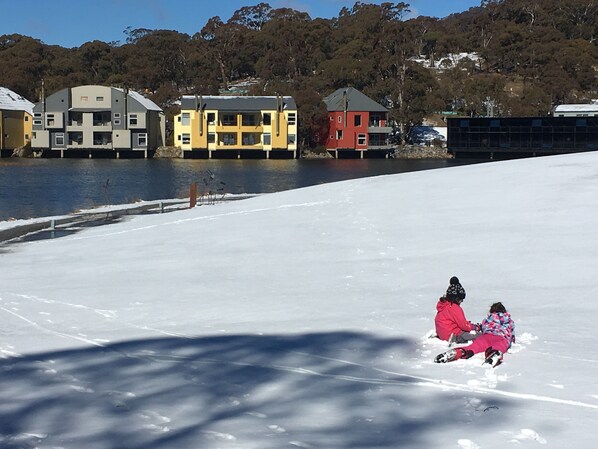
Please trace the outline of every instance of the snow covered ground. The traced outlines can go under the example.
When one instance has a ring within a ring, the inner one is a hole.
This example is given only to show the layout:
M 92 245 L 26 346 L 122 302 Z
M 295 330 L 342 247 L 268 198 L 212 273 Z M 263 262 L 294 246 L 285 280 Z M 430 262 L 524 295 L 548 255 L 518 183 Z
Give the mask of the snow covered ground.
M 115 224 L 91 228 L 57 239 L 0 246 L 0 448 L 86 449 L 229 448 L 279 449 L 284 448 L 358 449 L 369 448 L 594 448 L 598 410 L 598 352 L 595 345 L 598 286 L 598 153 L 582 154 L 490 163 L 340 182 L 163 214 L 132 217 Z M 444 365 L 431 362 L 446 344 L 426 337 L 433 326 L 435 303 L 455 274 L 468 292 L 463 306 L 470 320 L 481 321 L 493 301 L 502 300 L 516 322 L 517 343 L 496 370 L 482 365 L 481 356 Z

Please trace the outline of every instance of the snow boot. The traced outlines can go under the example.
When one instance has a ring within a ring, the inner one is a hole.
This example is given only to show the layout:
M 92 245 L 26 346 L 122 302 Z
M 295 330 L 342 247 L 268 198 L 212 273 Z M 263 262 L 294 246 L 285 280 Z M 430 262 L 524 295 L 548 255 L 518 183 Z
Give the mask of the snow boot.
M 503 355 L 502 354 L 499 350 L 496 350 L 491 347 L 490 347 L 486 349 L 485 354 L 485 359 L 484 364 L 487 363 L 491 365 L 494 368 L 501 364 L 503 359 Z
M 456 349 L 451 349 L 447 351 L 436 356 L 434 360 L 435 363 L 446 363 L 454 361 L 460 359 L 468 359 L 474 355 L 473 351 L 462 348 L 454 348 Z

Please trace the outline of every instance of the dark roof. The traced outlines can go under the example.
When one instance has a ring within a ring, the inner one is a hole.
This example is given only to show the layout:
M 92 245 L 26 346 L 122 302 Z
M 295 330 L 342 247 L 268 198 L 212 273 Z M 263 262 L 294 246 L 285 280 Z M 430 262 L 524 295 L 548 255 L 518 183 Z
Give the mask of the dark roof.
M 342 88 L 337 90 L 330 95 L 324 98 L 325 103 L 329 112 L 338 111 L 344 111 L 343 102 L 343 97 L 346 92 L 347 100 L 347 111 L 387 112 L 389 110 L 354 88 L 349 87 L 347 88 Z
M 196 109 L 196 103 L 200 98 L 203 105 L 203 109 L 227 111 L 241 111 L 276 110 L 277 96 L 186 96 L 181 97 L 181 110 Z M 282 97 L 283 109 L 296 110 L 297 106 L 293 98 L 289 96 Z

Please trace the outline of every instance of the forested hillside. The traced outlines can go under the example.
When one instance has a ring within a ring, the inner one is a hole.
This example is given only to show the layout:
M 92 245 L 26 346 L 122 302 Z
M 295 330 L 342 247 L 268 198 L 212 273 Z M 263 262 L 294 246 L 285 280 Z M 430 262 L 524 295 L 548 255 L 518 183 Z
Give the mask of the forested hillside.
M 423 17 L 407 20 L 410 6 L 406 3 L 386 3 L 375 5 L 358 2 L 351 8 L 343 8 L 335 19 L 312 19 L 308 14 L 285 8 L 274 9 L 266 3 L 240 9 L 226 22 L 214 16 L 193 36 L 169 30 L 126 29 L 124 42 L 89 42 L 71 49 L 47 45 L 33 37 L 18 35 L 0 35 L 0 86 L 8 87 L 34 101 L 38 101 L 43 80 L 47 94 L 69 86 L 96 84 L 123 86 L 145 92 L 171 116 L 177 112 L 174 102 L 181 94 L 216 94 L 239 80 L 254 79 L 250 94 L 282 94 L 294 96 L 300 109 L 300 141 L 303 146 L 316 146 L 323 135 L 325 112 L 321 99 L 338 87 L 353 86 L 388 107 L 403 134 L 425 117 L 439 111 L 451 111 L 465 115 L 547 115 L 555 104 L 585 102 L 598 97 L 596 83 L 598 23 L 598 0 L 482 0 L 480 7 L 442 19 Z

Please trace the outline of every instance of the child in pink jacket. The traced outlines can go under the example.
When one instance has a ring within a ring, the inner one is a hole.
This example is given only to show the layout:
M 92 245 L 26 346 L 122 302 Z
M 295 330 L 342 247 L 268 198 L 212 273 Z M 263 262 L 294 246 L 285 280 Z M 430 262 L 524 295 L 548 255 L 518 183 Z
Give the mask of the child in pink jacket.
M 437 312 L 435 320 L 436 333 L 439 339 L 451 342 L 464 343 L 473 340 L 481 334 L 470 332 L 474 331 L 479 331 L 479 325 L 473 324 L 466 319 L 464 312 L 460 305 L 463 301 L 466 295 L 465 291 L 455 275 L 450 280 L 450 284 L 445 295 L 440 298 L 436 306 Z

